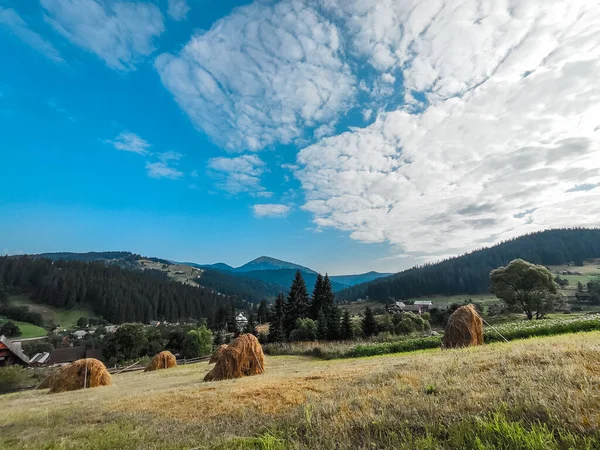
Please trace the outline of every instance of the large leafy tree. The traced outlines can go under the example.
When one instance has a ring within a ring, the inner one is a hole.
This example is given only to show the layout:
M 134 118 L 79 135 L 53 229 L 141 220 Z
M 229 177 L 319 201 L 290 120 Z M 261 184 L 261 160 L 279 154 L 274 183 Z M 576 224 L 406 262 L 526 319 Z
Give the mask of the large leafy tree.
M 0 327 L 0 335 L 3 335 L 10 338 L 13 337 L 17 337 L 21 335 L 22 333 L 19 327 L 12 322 L 8 321 L 1 326 Z
M 288 338 L 295 327 L 297 319 L 309 317 L 310 299 L 307 291 L 305 282 L 300 271 L 298 270 L 292 283 L 285 307 L 284 322 L 284 329 L 285 333 Z
M 199 328 L 188 331 L 184 339 L 182 347 L 182 353 L 185 358 L 195 358 L 201 356 L 208 355 L 212 352 L 213 336 L 212 332 L 204 326 L 199 327 Z
M 490 274 L 490 284 L 491 292 L 510 306 L 516 305 L 522 308 L 530 321 L 534 317 L 539 319 L 552 310 L 562 301 L 562 297 L 559 293 L 559 287 L 554 280 L 554 276 L 546 267 L 530 263 L 521 259 L 515 259 L 506 266 L 493 270 Z

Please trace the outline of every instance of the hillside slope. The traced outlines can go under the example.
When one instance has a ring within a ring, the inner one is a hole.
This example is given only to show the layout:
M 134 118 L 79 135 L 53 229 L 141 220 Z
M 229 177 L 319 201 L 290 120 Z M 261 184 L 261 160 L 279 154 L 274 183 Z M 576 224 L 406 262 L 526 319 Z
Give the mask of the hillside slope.
M 600 447 L 600 401 L 598 359 L 600 352 L 600 333 L 594 332 L 518 341 L 462 350 L 444 351 L 438 349 L 417 353 L 345 360 L 320 361 L 302 357 L 267 357 L 267 369 L 264 375 L 220 382 L 198 383 L 210 368 L 207 362 L 183 366 L 165 371 L 114 374 L 111 386 L 50 395 L 46 391 L 34 390 L 0 396 L 0 448 L 54 448 L 93 449 L 123 448 L 134 449 L 191 448 L 247 449 L 357 449 L 392 448 L 401 450 L 426 449 L 525 449 L 532 450 L 591 449 Z M 540 389 L 540 379 L 557 381 L 546 383 Z
M 382 278 L 346 289 L 337 294 L 337 299 L 354 300 L 368 296 L 374 300 L 385 301 L 389 298 L 403 299 L 434 295 L 449 295 L 485 293 L 489 291 L 489 274 L 492 269 L 508 264 L 512 259 L 521 258 L 536 264 L 549 265 L 558 265 L 572 262 L 579 263 L 591 258 L 600 257 L 600 229 L 555 229 L 527 235 L 490 247 L 437 263 L 413 268 L 388 277 Z

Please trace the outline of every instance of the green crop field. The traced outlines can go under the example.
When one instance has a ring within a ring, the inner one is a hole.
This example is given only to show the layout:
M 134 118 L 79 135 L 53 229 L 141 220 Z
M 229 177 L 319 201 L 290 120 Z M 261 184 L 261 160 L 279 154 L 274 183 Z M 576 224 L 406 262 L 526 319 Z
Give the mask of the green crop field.
M 33 302 L 27 295 L 9 296 L 9 302 L 15 305 L 28 306 L 30 310 L 41 314 L 44 320 L 47 325 L 57 324 L 62 328 L 71 329 L 76 328 L 76 322 L 81 317 L 91 318 L 97 316 L 90 311 L 82 308 L 75 308 L 67 310 L 39 304 Z

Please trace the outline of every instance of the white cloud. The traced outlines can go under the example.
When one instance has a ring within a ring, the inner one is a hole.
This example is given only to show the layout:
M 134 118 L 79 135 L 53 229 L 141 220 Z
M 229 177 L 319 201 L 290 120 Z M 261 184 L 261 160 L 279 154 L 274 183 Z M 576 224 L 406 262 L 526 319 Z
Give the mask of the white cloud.
M 160 153 L 156 155 L 162 162 L 175 161 L 179 161 L 183 156 L 180 152 L 169 151 L 167 152 Z
M 282 204 L 258 204 L 253 206 L 254 213 L 256 217 L 275 217 L 279 218 L 287 216 L 289 213 L 291 208 L 289 206 Z
M 177 179 L 183 177 L 183 172 L 180 171 L 172 167 L 169 167 L 166 163 L 162 162 L 158 162 L 152 163 L 148 162 L 146 165 L 147 172 L 149 177 L 154 178 L 160 178 Z
M 354 79 L 349 67 L 341 58 L 342 50 L 337 27 L 318 13 L 316 9 L 298 0 L 288 0 L 273 4 L 258 2 L 237 9 L 230 15 L 216 22 L 209 31 L 196 33 L 178 55 L 161 54 L 154 63 L 163 83 L 195 125 L 202 129 L 220 145 L 232 151 L 258 150 L 276 143 L 290 144 L 303 136 L 305 128 L 312 129 L 331 124 L 352 104 L 355 92 Z
M 5 26 L 14 34 L 27 44 L 53 61 L 58 62 L 62 62 L 63 60 L 58 50 L 42 36 L 31 29 L 30 27 L 14 9 L 0 7 L 0 26 Z
M 120 70 L 132 70 L 143 57 L 152 53 L 154 49 L 153 39 L 164 32 L 163 17 L 158 7 L 151 3 L 134 3 L 118 1 L 86 0 L 40 0 L 47 13 L 46 20 L 59 33 L 75 44 L 95 54 L 104 61 L 109 67 Z
M 149 153 L 150 144 L 136 134 L 128 131 L 123 131 L 113 140 L 105 140 L 104 142 L 112 145 L 118 150 L 127 151 L 145 155 Z
M 426 109 L 415 112 L 408 108 L 381 114 L 373 124 L 325 139 L 302 150 L 297 157 L 301 168 L 297 173 L 308 198 L 303 208 L 313 213 L 315 225 L 349 231 L 352 238 L 365 242 L 388 242 L 427 260 L 432 255 L 455 254 L 527 232 L 561 226 L 600 226 L 600 190 L 592 188 L 600 182 L 600 87 L 597 82 L 600 75 L 600 10 L 592 3 L 582 0 L 529 0 L 516 3 L 471 1 L 395 2 L 339 2 L 340 14 L 359 31 L 351 45 L 381 71 L 402 68 L 405 86 L 428 94 Z
M 232 158 L 220 157 L 210 159 L 207 164 L 209 171 L 217 180 L 217 187 L 232 194 L 249 193 L 253 195 L 262 197 L 271 195 L 261 186 L 261 177 L 265 170 L 265 164 L 257 155 L 251 154 Z
M 173 20 L 180 21 L 186 19 L 188 13 L 190 9 L 187 0 L 168 0 L 168 14 Z

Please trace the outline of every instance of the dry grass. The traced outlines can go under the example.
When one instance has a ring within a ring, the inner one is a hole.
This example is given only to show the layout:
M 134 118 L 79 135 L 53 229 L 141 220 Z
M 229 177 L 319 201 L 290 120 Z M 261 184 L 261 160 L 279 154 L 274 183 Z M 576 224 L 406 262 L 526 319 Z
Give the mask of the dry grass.
M 208 362 L 145 374 L 133 373 L 114 375 L 113 386 L 49 396 L 37 390 L 0 396 L 0 448 L 375 448 L 471 448 L 472 432 L 481 438 L 481 449 L 506 448 L 598 448 L 600 423 L 600 331 L 445 351 L 433 350 L 409 354 L 345 360 L 319 361 L 304 357 L 269 357 L 266 375 L 204 384 L 202 379 L 209 369 Z

